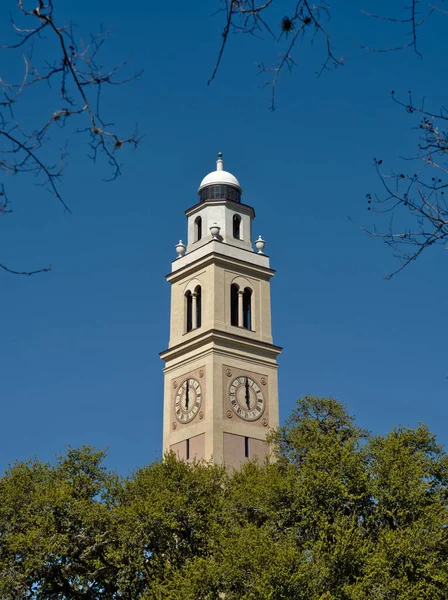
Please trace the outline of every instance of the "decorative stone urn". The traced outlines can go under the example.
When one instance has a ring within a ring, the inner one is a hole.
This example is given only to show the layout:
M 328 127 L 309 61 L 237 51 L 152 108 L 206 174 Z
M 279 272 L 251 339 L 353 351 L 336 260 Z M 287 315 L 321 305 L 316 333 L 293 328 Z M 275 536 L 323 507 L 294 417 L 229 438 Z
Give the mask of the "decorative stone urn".
M 220 225 L 219 227 L 215 221 L 210 228 L 210 232 L 213 238 L 214 239 L 218 239 L 219 234 L 220 230 Z
M 186 248 L 186 247 L 182 242 L 182 240 L 179 240 L 179 242 L 175 247 L 177 255 L 178 255 L 177 258 L 179 258 L 183 256 L 185 252 Z
M 262 239 L 261 234 L 255 242 L 255 245 L 258 251 L 258 253 L 263 253 L 263 250 L 265 246 L 265 240 Z

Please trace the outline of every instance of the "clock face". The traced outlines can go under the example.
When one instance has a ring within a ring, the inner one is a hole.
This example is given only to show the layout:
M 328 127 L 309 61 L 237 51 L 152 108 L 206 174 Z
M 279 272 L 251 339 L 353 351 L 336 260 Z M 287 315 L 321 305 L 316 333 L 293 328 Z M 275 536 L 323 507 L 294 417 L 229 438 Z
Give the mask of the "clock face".
M 183 382 L 179 387 L 176 394 L 174 404 L 174 408 L 177 420 L 181 423 L 187 423 L 193 420 L 200 408 L 202 400 L 202 392 L 200 384 L 196 379 L 190 377 L 183 381 Z
M 256 382 L 250 376 L 239 376 L 231 382 L 229 389 L 229 401 L 234 412 L 243 419 L 249 421 L 255 421 L 261 417 L 265 409 L 265 399 L 262 391 Z

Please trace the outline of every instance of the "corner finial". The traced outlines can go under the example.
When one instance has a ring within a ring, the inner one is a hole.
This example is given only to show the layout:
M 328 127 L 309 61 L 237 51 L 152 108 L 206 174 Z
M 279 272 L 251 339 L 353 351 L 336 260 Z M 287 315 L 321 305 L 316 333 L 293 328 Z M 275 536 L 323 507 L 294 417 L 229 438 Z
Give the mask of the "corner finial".
M 217 167 L 216 171 L 222 171 L 223 169 L 223 167 L 222 152 L 218 152 Z

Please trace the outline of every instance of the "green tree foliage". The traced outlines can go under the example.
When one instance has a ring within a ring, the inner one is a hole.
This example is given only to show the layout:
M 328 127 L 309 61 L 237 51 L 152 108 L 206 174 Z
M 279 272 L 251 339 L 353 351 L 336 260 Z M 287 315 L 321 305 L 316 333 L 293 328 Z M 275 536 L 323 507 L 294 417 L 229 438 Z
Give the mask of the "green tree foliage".
M 371 437 L 358 426 L 342 405 L 333 399 L 304 397 L 284 426 L 270 435 L 276 453 L 276 461 L 264 464 L 247 463 L 241 471 L 230 473 L 221 467 L 202 463 L 186 464 L 169 455 L 123 479 L 103 467 L 104 454 L 89 448 L 71 449 L 52 466 L 36 460 L 12 466 L 0 481 L 0 598 L 7 600 L 121 599 L 126 600 L 286 600 L 445 600 L 448 596 L 448 540 L 447 523 L 448 457 L 425 426 L 395 429 L 386 436 Z

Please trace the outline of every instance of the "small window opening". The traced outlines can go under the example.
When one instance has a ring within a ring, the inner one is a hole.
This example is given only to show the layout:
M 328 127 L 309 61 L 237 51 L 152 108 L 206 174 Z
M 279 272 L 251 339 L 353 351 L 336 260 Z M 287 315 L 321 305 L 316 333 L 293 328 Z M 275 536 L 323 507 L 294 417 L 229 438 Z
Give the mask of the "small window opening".
M 233 218 L 233 236 L 236 240 L 241 238 L 240 232 L 241 222 L 241 217 L 238 215 L 234 215 Z
M 239 289 L 237 285 L 232 283 L 231 288 L 231 325 L 234 326 L 238 326 L 238 293 Z
M 249 458 L 249 438 L 247 437 L 245 437 L 245 458 Z
M 213 185 L 203 188 L 199 193 L 199 201 L 204 202 L 208 200 L 217 199 L 226 199 L 234 201 L 239 203 L 241 200 L 241 194 L 239 190 L 231 186 L 225 185 Z
M 186 311 L 186 331 L 188 332 L 192 330 L 192 295 L 190 291 L 187 291 L 185 295 Z
M 195 223 L 195 242 L 201 240 L 202 236 L 202 219 L 199 215 L 195 220 L 194 225 Z
M 201 310 L 202 306 L 201 291 L 201 286 L 197 286 L 195 290 L 196 296 L 196 326 L 197 328 L 201 327 Z
M 189 460 L 190 458 L 190 439 L 187 439 L 186 442 L 186 459 Z
M 252 292 L 249 288 L 245 288 L 243 295 L 243 327 L 250 330 L 252 329 L 251 300 Z

